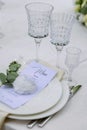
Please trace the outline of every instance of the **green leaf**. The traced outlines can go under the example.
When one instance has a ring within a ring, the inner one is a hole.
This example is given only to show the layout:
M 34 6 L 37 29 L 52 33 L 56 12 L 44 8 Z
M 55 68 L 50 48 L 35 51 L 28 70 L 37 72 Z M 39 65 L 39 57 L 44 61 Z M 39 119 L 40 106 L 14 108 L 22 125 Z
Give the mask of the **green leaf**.
M 16 61 L 12 61 L 9 66 L 14 64 L 18 64 L 17 63 Z
M 10 71 L 17 71 L 19 69 L 19 65 L 17 64 L 13 64 L 15 65 L 11 65 L 9 68 Z
M 14 81 L 18 75 L 17 72 L 10 72 L 9 74 L 8 72 L 7 79 L 8 83 L 10 83 L 14 82 Z
M 13 87 L 12 83 L 10 83 L 7 82 L 3 84 L 9 87 Z
M 16 71 L 22 66 L 19 64 L 15 61 L 13 62 L 9 65 L 9 71 Z
M 83 14 L 87 14 L 87 4 L 85 4 L 81 9 L 81 13 Z
M 6 75 L 4 73 L 0 73 L 0 79 L 3 85 L 6 81 Z
M 7 85 L 10 87 L 12 87 L 12 83 L 14 82 L 18 75 L 17 70 L 18 72 L 18 70 L 21 66 L 21 64 L 20 64 L 15 61 L 14 61 L 10 63 L 9 67 L 6 71 L 6 76 L 4 73 L 0 73 L 0 80 L 2 84 Z
M 81 5 L 83 1 L 84 0 L 76 0 L 75 3 L 76 4 L 80 4 Z

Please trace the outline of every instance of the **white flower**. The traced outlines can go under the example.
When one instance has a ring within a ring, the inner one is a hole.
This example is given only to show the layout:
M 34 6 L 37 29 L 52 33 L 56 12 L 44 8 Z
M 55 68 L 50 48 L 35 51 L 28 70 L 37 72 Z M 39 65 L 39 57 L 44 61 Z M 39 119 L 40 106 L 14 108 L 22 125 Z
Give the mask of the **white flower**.
M 84 14 L 83 21 L 85 23 L 87 23 L 87 13 L 85 16 Z
M 87 8 L 86 10 L 87 6 L 87 0 L 75 0 L 74 4 L 75 2 L 75 8 L 74 9 L 77 15 L 77 17 L 78 21 L 82 23 L 87 27 Z
M 79 4 L 75 5 L 75 9 L 74 7 L 75 12 L 79 12 L 80 8 L 81 8 L 80 5 L 81 4 Z
M 29 94 L 35 92 L 37 88 L 34 82 L 33 81 L 28 79 L 29 78 L 24 75 L 19 75 L 13 83 L 14 90 L 18 93 L 21 94 Z

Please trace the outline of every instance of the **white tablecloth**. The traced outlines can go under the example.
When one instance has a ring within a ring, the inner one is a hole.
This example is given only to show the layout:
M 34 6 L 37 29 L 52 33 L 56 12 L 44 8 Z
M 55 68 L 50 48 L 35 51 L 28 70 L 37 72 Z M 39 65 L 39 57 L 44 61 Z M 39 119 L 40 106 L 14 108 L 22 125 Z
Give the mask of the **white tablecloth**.
M 27 18 L 25 8 L 25 4 L 29 2 L 35 1 L 37 0 L 6 0 L 2 0 L 6 3 L 5 4 L 0 12 L 0 30 L 3 32 L 4 36 L 0 41 L 0 68 L 0 72 L 5 70 L 10 62 L 14 60 L 14 59 L 18 59 L 19 57 L 23 57 L 25 62 L 32 58 L 35 58 L 35 44 L 33 38 L 30 38 L 27 33 Z M 61 111 L 51 120 L 49 122 L 43 129 L 45 130 L 49 130 L 50 128 L 53 130 L 58 130 L 56 129 L 63 130 L 87 130 L 87 62 L 83 62 L 83 63 L 79 65 L 77 69 L 74 71 L 72 76 L 77 80 L 79 84 L 82 84 L 82 88 L 80 90 L 73 98 L 65 107 L 62 111 Z M 69 46 L 73 46 L 78 47 L 82 49 L 81 60 L 87 57 L 87 29 L 76 21 L 76 22 L 73 28 L 70 43 L 67 47 Z M 42 59 L 47 62 L 53 65 L 55 65 L 56 59 L 56 52 L 55 48 L 51 45 L 49 37 L 44 39 L 43 38 L 40 48 L 39 55 L 40 59 Z M 3 130 L 29 130 L 27 129 L 26 125 L 28 121 L 22 121 L 18 120 L 6 119 Z M 54 5 L 56 11 L 57 10 L 68 10 L 72 9 L 73 5 L 72 4 L 72 0 L 65 0 L 67 1 L 59 0 L 39 0 L 50 3 L 49 2 Z M 64 66 L 65 51 L 66 47 L 64 47 L 64 49 L 61 55 L 63 57 L 61 60 L 61 64 L 62 62 Z M 35 130 L 39 130 L 39 129 L 36 125 L 33 129 Z

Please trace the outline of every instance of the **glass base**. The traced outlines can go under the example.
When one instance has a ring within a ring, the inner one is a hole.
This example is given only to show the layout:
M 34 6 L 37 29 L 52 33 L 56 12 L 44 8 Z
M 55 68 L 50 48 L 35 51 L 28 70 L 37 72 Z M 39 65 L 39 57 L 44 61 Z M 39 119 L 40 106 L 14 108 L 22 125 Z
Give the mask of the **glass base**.
M 75 86 L 77 83 L 77 81 L 73 79 L 69 79 L 68 74 L 68 70 L 66 68 L 64 71 L 65 73 L 63 77 L 63 80 L 66 80 L 68 83 L 69 88 L 70 88 L 71 90 L 72 86 Z

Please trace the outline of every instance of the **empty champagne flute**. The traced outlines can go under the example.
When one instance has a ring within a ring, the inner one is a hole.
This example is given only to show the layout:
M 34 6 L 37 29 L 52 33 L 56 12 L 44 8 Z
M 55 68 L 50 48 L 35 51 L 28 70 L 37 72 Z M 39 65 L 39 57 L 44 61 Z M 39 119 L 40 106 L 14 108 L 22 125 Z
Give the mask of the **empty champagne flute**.
M 68 70 L 68 80 L 69 86 L 72 86 L 76 84 L 76 81 L 72 79 L 72 73 L 75 68 L 78 67 L 79 63 L 80 65 L 80 58 L 81 50 L 78 48 L 74 47 L 70 47 L 66 49 L 66 54 L 65 65 L 67 66 Z
M 59 62 L 60 57 L 59 56 L 61 55 L 59 55 L 63 48 L 63 46 L 65 46 L 69 43 L 71 34 L 72 27 L 75 19 L 75 17 L 73 13 L 70 13 L 66 12 L 68 13 L 62 12 L 58 12 L 60 13 L 54 13 L 51 15 L 50 30 L 50 36 L 51 42 L 54 46 L 55 45 L 57 52 L 56 67 L 60 68 L 61 70 L 61 66 Z
M 39 59 L 38 55 L 38 51 L 42 38 L 47 37 L 49 32 L 49 26 L 50 16 L 53 10 L 53 6 L 47 3 L 37 2 L 32 2 L 34 3 L 30 3 L 25 6 L 27 12 L 28 20 L 28 35 L 34 38 L 36 45 L 36 61 L 40 60 Z

